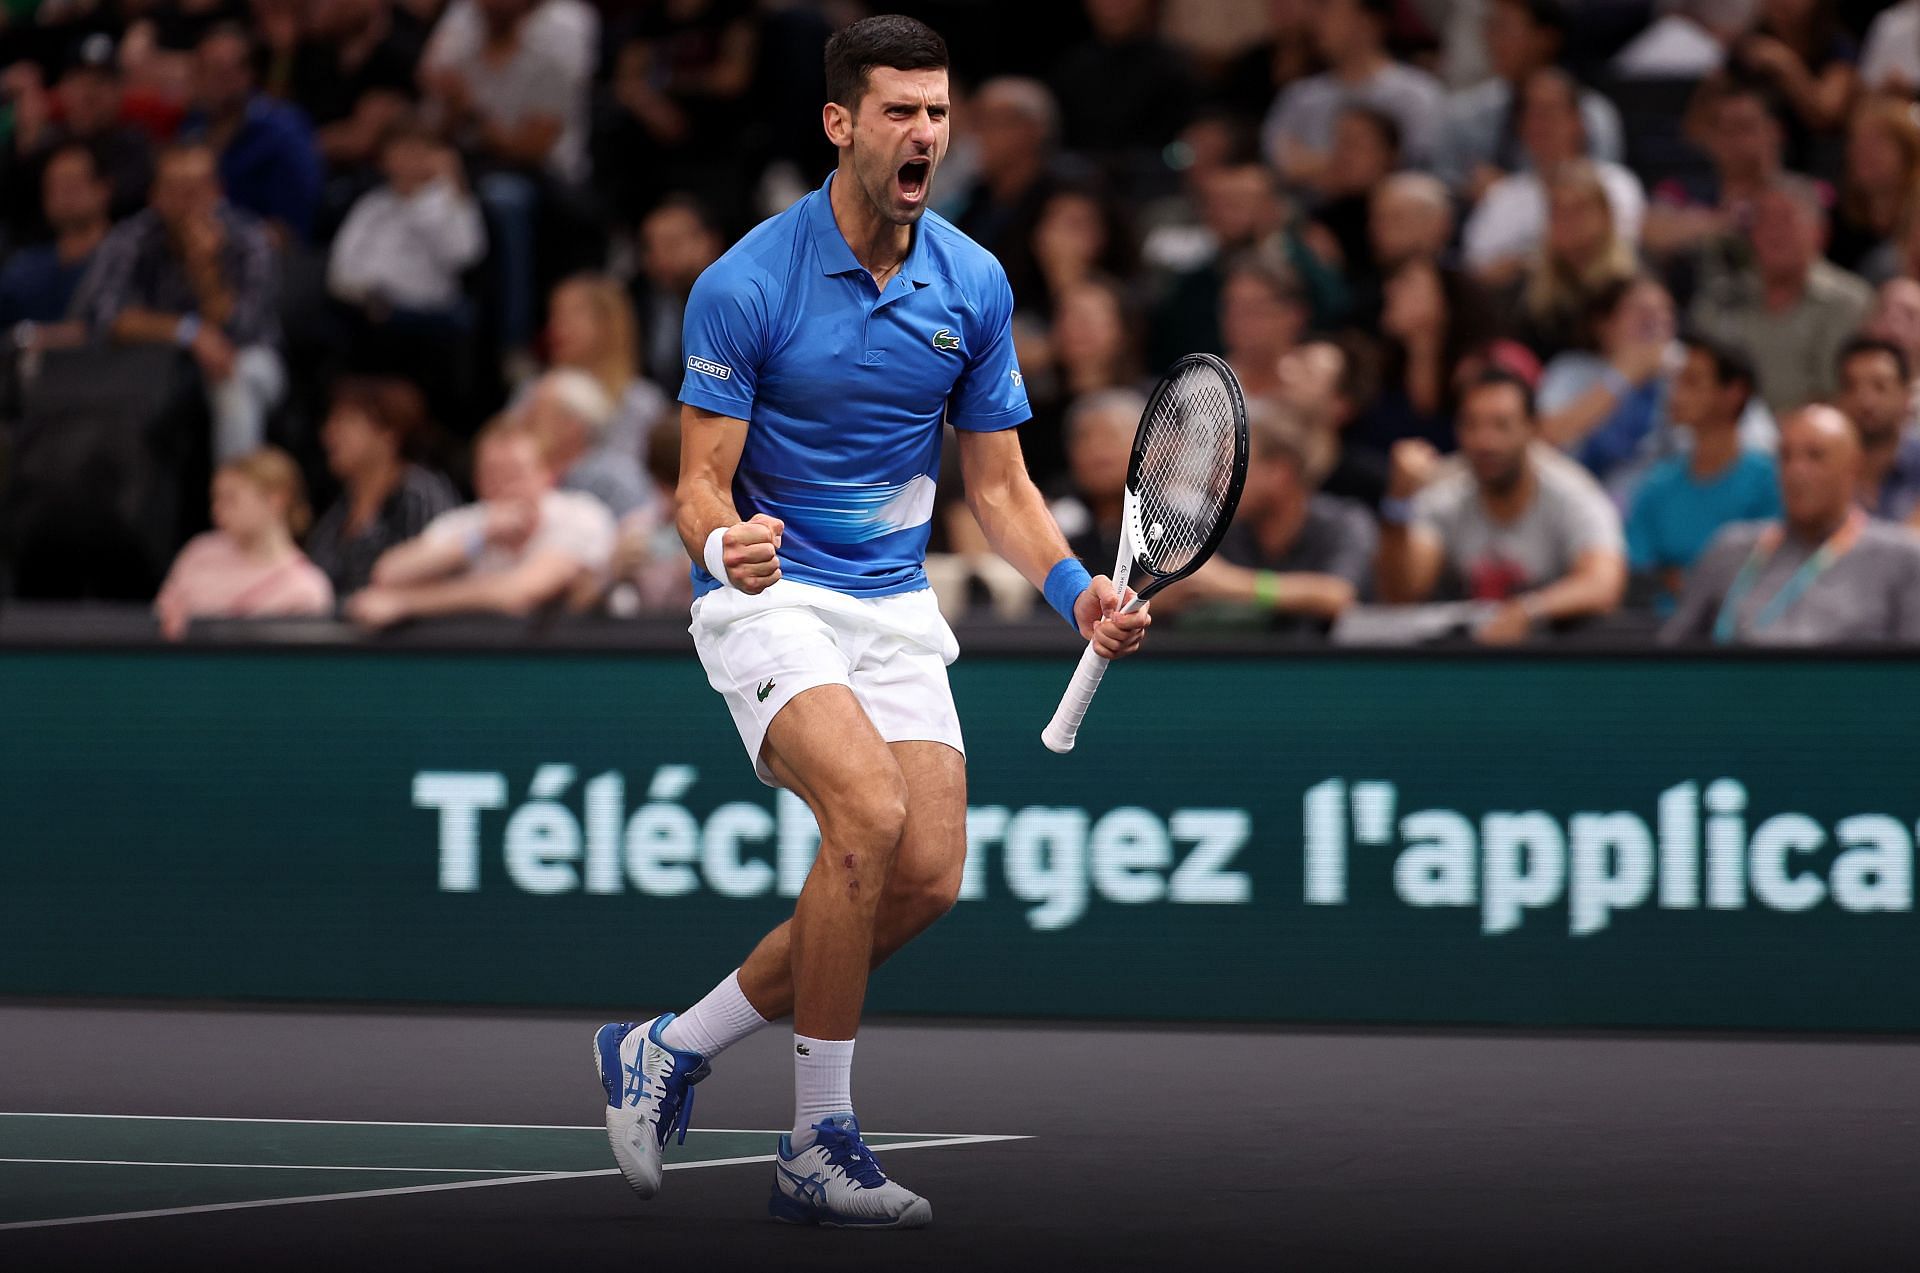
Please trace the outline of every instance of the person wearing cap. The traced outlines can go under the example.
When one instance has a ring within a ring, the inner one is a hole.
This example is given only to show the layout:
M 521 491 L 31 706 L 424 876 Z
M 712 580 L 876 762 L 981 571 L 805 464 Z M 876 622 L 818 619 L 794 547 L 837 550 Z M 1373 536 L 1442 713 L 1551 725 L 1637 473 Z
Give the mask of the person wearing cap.
M 1362 593 L 1368 582 L 1378 536 L 1371 517 L 1360 503 L 1321 493 L 1318 488 L 1333 463 L 1334 438 L 1299 415 L 1268 400 L 1249 400 L 1250 460 L 1241 504 L 1215 558 L 1166 595 L 1185 622 L 1219 620 L 1236 624 L 1252 623 L 1289 632 L 1323 632 Z
M 555 489 L 555 468 L 533 429 L 515 416 L 507 416 L 486 427 L 474 441 L 474 481 L 480 501 L 439 515 L 420 536 L 386 551 L 374 565 L 371 585 L 348 599 L 345 614 L 365 628 L 385 628 L 410 619 L 455 614 L 530 615 L 575 594 L 604 581 L 615 538 L 615 521 L 600 501 L 584 493 Z
M 651 502 L 654 497 L 638 456 L 608 443 L 607 429 L 616 409 L 613 400 L 591 373 L 569 367 L 548 372 L 537 381 L 524 409 L 525 423 L 540 441 L 561 489 L 594 496 L 618 519 Z

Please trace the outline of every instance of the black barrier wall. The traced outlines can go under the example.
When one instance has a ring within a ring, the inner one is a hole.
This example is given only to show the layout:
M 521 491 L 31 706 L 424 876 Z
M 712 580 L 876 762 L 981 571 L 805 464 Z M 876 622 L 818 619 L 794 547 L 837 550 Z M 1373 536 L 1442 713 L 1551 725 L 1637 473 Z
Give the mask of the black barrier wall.
M 970 851 L 962 899 L 948 919 L 875 976 L 869 1006 L 883 1012 L 1270 1020 L 1903 1029 L 1920 1026 L 1913 891 L 1917 664 L 1890 660 L 1142 658 L 1109 677 L 1074 754 L 1056 758 L 1037 741 L 1072 659 L 970 656 L 952 669 L 970 754 Z M 304 998 L 677 1007 L 703 991 L 791 908 L 817 841 L 803 805 L 756 782 L 720 703 L 685 654 L 1 653 L 0 993 Z

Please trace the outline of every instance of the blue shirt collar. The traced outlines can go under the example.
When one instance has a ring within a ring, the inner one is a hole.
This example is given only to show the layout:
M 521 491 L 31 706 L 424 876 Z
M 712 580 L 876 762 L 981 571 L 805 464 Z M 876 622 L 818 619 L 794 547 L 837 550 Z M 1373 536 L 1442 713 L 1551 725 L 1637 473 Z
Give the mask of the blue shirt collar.
M 815 192 L 808 214 L 810 231 L 823 274 L 831 276 L 864 271 L 838 227 L 831 205 L 830 191 L 837 172 L 836 168 Z M 918 285 L 926 285 L 936 279 L 926 246 L 926 237 L 922 225 L 915 224 L 909 252 L 898 274 Z

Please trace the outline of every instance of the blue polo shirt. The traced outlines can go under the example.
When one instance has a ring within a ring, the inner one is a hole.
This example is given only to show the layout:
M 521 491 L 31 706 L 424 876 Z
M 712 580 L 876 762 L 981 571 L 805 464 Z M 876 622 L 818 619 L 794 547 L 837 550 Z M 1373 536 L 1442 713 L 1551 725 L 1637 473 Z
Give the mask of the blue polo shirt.
M 1694 478 L 1686 454 L 1662 462 L 1650 472 L 1635 497 L 1625 528 L 1631 567 L 1637 571 L 1657 571 L 1669 568 L 1690 569 L 1720 529 L 1732 522 L 1777 519 L 1781 506 L 1777 469 L 1773 456 L 1745 451 L 1726 470 L 1703 481 Z M 1662 596 L 1657 608 L 1669 613 L 1674 599 Z
M 782 576 L 859 597 L 889 596 L 928 587 L 923 566 L 933 511 L 944 420 L 960 430 L 993 431 L 1023 424 L 1031 415 L 1014 352 L 1011 290 L 999 261 L 934 212 L 923 214 L 902 268 L 881 292 L 841 235 L 831 209 L 828 183 L 754 229 L 699 277 L 687 304 L 683 336 L 685 370 L 680 402 L 748 422 L 732 493 L 742 519 L 765 512 L 786 523 L 780 553 Z M 698 563 L 691 570 L 696 596 L 720 586 Z

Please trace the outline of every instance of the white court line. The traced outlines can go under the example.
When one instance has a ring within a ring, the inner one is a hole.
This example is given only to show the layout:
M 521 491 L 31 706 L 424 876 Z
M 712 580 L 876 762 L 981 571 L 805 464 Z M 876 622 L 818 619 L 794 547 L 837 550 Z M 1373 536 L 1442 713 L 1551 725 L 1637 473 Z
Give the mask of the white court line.
M 513 1130 L 556 1130 L 604 1132 L 604 1125 L 488 1124 L 430 1121 L 399 1121 L 218 1116 L 152 1115 L 32 1111 L 0 1111 L 0 1118 L 71 1118 L 187 1122 L 224 1122 L 327 1126 L 357 1126 L 467 1128 Z M 748 1129 L 697 1127 L 691 1131 L 778 1136 L 790 1132 L 791 1126 L 772 1129 Z M 930 1138 L 960 1134 L 940 1132 L 900 1132 L 873 1133 Z M 1025 1137 L 1014 1136 L 1007 1139 L 1021 1139 Z
M 411 1195 L 555 1180 L 592 1178 L 619 1174 L 618 1167 L 588 1171 L 545 1173 L 374 1190 L 245 1201 L 51 1219 L 0 1223 L 0 1231 L 32 1229 L 329 1202 L 334 1201 Z M 880 1152 L 1021 1140 L 1032 1137 L 1013 1135 L 978 1135 L 914 1141 L 880 1147 Z M 774 1154 L 711 1160 L 665 1163 L 666 1171 L 772 1162 Z

